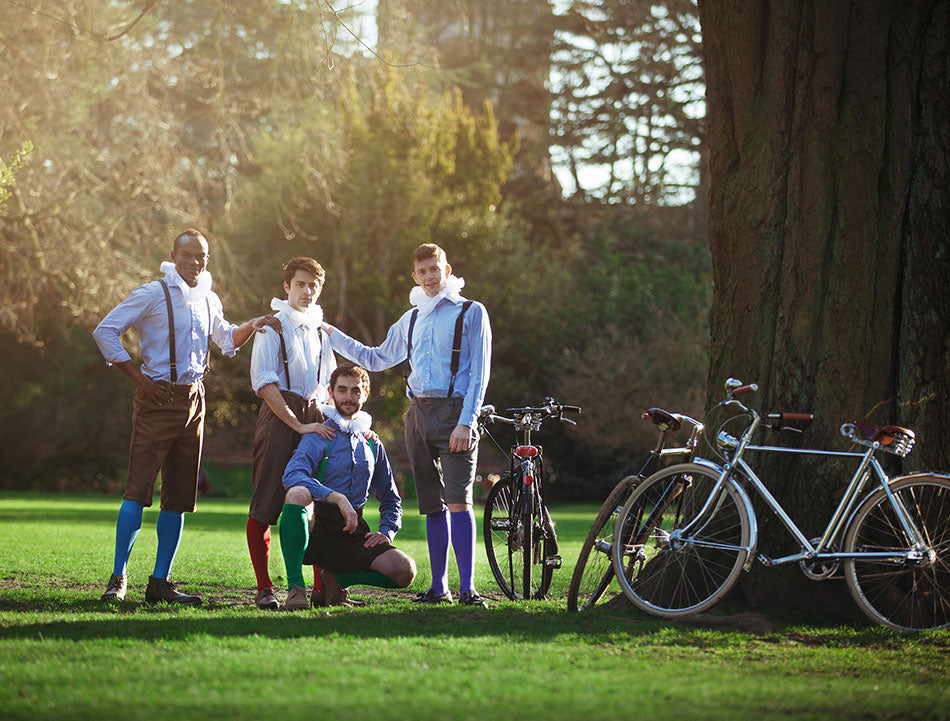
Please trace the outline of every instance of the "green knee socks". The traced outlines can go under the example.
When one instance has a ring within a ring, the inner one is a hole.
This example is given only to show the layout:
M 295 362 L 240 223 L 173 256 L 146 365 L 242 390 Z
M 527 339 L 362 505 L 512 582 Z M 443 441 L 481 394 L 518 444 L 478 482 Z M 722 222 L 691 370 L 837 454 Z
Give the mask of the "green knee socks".
M 395 589 L 401 587 L 390 577 L 373 570 L 361 572 L 340 572 L 335 574 L 336 581 L 341 587 L 358 586 L 370 586 Z
M 279 522 L 279 534 L 282 555 L 284 560 L 287 576 L 288 590 L 296 586 L 305 587 L 302 568 L 303 559 L 309 540 L 309 528 L 306 507 L 294 504 L 284 503 Z

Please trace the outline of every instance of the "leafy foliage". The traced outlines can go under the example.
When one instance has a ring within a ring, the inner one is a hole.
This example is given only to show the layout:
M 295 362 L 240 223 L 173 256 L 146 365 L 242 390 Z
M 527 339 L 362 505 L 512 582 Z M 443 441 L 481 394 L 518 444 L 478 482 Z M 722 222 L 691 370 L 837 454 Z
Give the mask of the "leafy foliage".
M 575 0 L 559 18 L 553 80 L 555 145 L 560 156 L 571 169 L 576 193 L 649 205 L 677 202 L 692 195 L 698 182 L 700 152 L 705 136 L 701 36 L 694 0 Z M 599 187 L 588 187 L 578 168 L 599 165 L 604 175 Z
M 421 242 L 438 241 L 467 283 L 465 293 L 489 306 L 495 338 L 490 401 L 502 407 L 533 402 L 549 394 L 592 407 L 577 430 L 550 448 L 552 467 L 569 469 L 576 490 L 591 476 L 607 479 L 630 464 L 631 445 L 624 432 L 644 404 L 685 404 L 700 381 L 705 335 L 706 262 L 669 216 L 648 205 L 661 196 L 645 193 L 636 216 L 593 202 L 562 203 L 550 178 L 550 95 L 546 89 L 557 17 L 545 1 L 439 3 L 413 0 L 381 6 L 380 56 L 370 56 L 352 35 L 353 14 L 320 2 L 194 0 L 166 3 L 67 0 L 53 8 L 0 3 L 0 89 L 10 101 L 0 106 L 0 157 L 13 159 L 26 137 L 36 145 L 0 211 L 0 335 L 5 341 L 0 434 L 36 440 L 3 449 L 4 484 L 106 488 L 125 463 L 129 389 L 125 378 L 104 366 L 88 331 L 136 285 L 153 278 L 174 237 L 184 226 L 200 226 L 211 238 L 211 270 L 230 319 L 265 313 L 270 296 L 282 296 L 281 265 L 294 255 L 312 255 L 329 273 L 321 301 L 330 320 L 368 343 L 377 343 L 408 304 L 410 251 Z M 217 362 L 208 378 L 208 448 L 227 453 L 249 448 L 259 400 L 248 387 L 248 353 Z M 376 376 L 370 409 L 386 439 L 398 437 L 406 401 L 399 370 Z M 616 3 L 603 3 L 607 15 L 591 41 L 620 46 L 622 25 L 633 17 Z M 606 374 L 632 401 L 597 403 Z M 649 361 L 656 352 L 669 356 L 663 366 Z M 618 117 L 640 104 L 615 108 Z

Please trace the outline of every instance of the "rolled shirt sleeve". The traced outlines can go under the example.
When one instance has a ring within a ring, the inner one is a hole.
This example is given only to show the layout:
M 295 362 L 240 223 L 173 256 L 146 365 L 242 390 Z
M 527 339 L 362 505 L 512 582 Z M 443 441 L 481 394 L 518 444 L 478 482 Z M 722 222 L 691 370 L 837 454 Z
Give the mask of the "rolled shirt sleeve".
M 280 375 L 283 371 L 283 365 L 280 360 L 278 332 L 269 327 L 265 327 L 265 333 L 256 333 L 252 347 L 250 370 L 251 385 L 256 394 L 267 384 L 277 384 L 280 388 Z
M 236 353 L 237 349 L 234 342 L 233 333 L 238 326 L 227 321 L 224 317 L 222 303 L 214 291 L 208 293 L 212 316 L 211 338 L 226 357 L 233 357 Z
M 131 360 L 131 356 L 124 347 L 121 341 L 121 335 L 151 312 L 154 296 L 145 285 L 134 289 L 129 296 L 106 315 L 93 332 L 93 336 L 104 358 L 110 365 Z

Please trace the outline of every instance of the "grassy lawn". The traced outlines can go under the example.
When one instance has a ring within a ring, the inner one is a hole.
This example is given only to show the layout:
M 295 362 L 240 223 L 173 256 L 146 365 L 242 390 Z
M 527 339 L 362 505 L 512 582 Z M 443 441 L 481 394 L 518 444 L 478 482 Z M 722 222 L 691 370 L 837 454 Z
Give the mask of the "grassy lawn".
M 819 627 L 772 619 L 775 630 L 752 633 L 662 622 L 629 610 L 600 609 L 581 615 L 567 613 L 564 597 L 579 545 L 596 510 L 595 506 L 562 506 L 554 509 L 565 565 L 555 576 L 550 602 L 507 603 L 495 587 L 479 540 L 477 586 L 492 602 L 489 610 L 411 606 L 408 598 L 429 584 L 423 520 L 410 512 L 396 543 L 417 559 L 421 574 L 410 591 L 365 595 L 368 607 L 324 609 L 294 614 L 257 611 L 251 603 L 254 581 L 244 539 L 246 501 L 200 499 L 198 513 L 186 517 L 185 533 L 172 575 L 188 590 L 204 594 L 206 604 L 197 610 L 144 606 L 144 587 L 154 561 L 156 508 L 148 510 L 131 559 L 129 600 L 111 607 L 97 601 L 111 570 L 117 497 L 0 493 L 0 719 L 101 719 L 151 719 L 172 714 L 184 719 L 289 718 L 392 719 L 614 719 L 625 718 L 950 719 L 950 634 L 943 632 L 907 637 L 877 628 Z M 270 561 L 273 580 L 283 584 L 284 575 L 276 532 Z

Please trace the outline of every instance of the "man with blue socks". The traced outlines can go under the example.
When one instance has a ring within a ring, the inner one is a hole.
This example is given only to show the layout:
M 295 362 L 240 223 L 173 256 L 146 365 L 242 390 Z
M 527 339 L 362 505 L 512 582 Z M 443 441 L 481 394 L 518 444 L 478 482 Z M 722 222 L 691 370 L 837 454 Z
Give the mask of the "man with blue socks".
M 161 508 L 157 523 L 158 546 L 154 568 L 144 597 L 147 603 L 163 602 L 196 605 L 201 603 L 200 596 L 178 592 L 168 578 L 181 538 L 185 512 L 194 512 L 205 415 L 203 376 L 207 367 L 210 341 L 214 340 L 225 355 L 230 356 L 256 332 L 269 325 L 279 331 L 280 323 L 271 316 L 261 316 L 236 327 L 225 320 L 218 296 L 211 290 L 212 278 L 206 268 L 209 244 L 200 232 L 190 228 L 175 238 L 170 262 L 162 262 L 163 278 L 135 289 L 128 298 L 113 309 L 92 333 L 106 361 L 122 370 L 135 385 L 128 480 L 117 522 L 113 573 L 101 600 L 124 600 L 127 588 L 127 563 L 141 526 L 144 508 L 152 505 L 152 494 L 158 471 L 162 471 Z M 135 325 L 144 362 L 139 369 L 121 343 L 121 335 Z
M 325 323 L 333 350 L 370 371 L 381 371 L 406 361 L 407 394 L 412 401 L 405 419 L 405 437 L 416 488 L 420 513 L 426 516 L 426 529 L 432 579 L 430 588 L 418 596 L 417 603 L 452 603 L 453 598 L 448 586 L 448 557 L 450 544 L 454 552 L 460 578 L 460 604 L 486 606 L 474 587 L 474 567 L 476 527 L 472 506 L 478 437 L 475 430 L 478 411 L 483 401 L 489 380 L 491 348 L 491 331 L 486 307 L 459 295 L 465 281 L 452 274 L 444 250 L 435 244 L 422 244 L 412 254 L 413 278 L 417 285 L 410 294 L 411 308 L 392 326 L 381 346 L 368 347 Z

